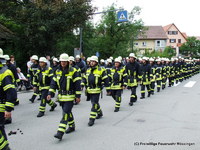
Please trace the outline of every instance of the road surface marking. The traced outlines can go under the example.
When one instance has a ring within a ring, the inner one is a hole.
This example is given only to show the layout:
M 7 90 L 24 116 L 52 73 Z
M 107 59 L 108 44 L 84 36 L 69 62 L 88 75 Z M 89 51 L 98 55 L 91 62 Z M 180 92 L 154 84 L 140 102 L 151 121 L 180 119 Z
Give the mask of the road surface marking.
M 189 87 L 189 88 L 193 87 L 196 82 L 197 81 L 189 81 L 188 83 L 183 86 L 185 87 Z

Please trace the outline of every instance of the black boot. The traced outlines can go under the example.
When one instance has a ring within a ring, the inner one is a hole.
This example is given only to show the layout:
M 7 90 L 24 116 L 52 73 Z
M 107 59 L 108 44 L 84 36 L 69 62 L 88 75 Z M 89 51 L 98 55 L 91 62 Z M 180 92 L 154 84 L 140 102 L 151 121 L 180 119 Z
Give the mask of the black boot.
M 4 124 L 11 124 L 12 122 L 12 118 L 6 118 Z
M 100 119 L 103 115 L 102 111 L 100 111 L 97 115 L 96 119 Z
M 95 119 L 90 119 L 88 123 L 88 126 L 93 126 L 95 121 Z
M 65 133 L 58 131 L 57 132 L 54 136 L 56 138 L 60 140 L 62 140 L 63 134 Z
M 129 102 L 129 105 L 132 106 L 133 106 L 133 102 Z
M 9 146 L 8 146 L 4 149 L 7 150 L 11 150 Z
M 145 99 L 145 97 L 143 96 L 141 96 L 140 99 Z
M 57 104 L 55 102 L 53 106 L 50 107 L 52 108 L 48 111 L 54 111 L 54 110 L 57 106 Z
M 44 116 L 44 112 L 39 112 L 37 116 L 37 117 L 41 117 Z
M 152 96 L 151 95 L 150 91 L 148 94 L 148 97 Z
M 34 99 L 33 100 L 32 98 L 28 100 L 31 101 L 33 103 L 34 103 Z
M 20 100 L 16 101 L 14 105 L 16 106 L 19 105 L 19 101 Z
M 68 134 L 75 131 L 75 126 L 71 127 L 69 127 L 66 131 L 65 133 Z
M 158 87 L 157 92 L 160 92 L 160 88 L 159 89 Z
M 116 106 L 114 112 L 118 112 L 119 110 L 118 106 L 117 108 Z

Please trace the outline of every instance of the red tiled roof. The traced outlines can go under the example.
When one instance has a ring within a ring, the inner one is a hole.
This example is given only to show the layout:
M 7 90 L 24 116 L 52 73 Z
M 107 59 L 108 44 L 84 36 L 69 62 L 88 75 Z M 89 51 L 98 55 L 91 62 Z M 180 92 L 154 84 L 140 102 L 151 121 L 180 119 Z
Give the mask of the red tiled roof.
M 165 32 L 164 31 L 162 26 L 145 26 L 146 30 L 143 31 L 138 37 L 138 39 L 168 39 L 168 38 Z

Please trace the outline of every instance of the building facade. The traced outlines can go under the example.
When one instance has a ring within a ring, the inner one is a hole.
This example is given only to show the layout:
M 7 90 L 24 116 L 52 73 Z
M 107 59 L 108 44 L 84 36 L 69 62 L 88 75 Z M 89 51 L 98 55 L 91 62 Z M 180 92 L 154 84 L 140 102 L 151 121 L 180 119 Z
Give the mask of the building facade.
M 134 47 L 138 50 L 140 54 L 143 54 L 148 51 L 148 52 L 157 51 L 163 51 L 165 48 L 167 44 L 167 38 L 168 38 L 165 33 L 162 27 L 163 26 L 145 26 L 145 30 L 141 32 L 141 33 L 135 41 L 134 43 Z

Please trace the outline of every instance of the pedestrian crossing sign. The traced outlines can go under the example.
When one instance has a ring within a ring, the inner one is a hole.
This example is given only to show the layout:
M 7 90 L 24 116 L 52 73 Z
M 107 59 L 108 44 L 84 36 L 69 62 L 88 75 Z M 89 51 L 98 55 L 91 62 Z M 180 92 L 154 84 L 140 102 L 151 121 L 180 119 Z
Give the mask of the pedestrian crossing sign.
M 126 10 L 124 11 L 119 11 L 117 14 L 117 22 L 127 22 L 128 20 L 128 15 Z

